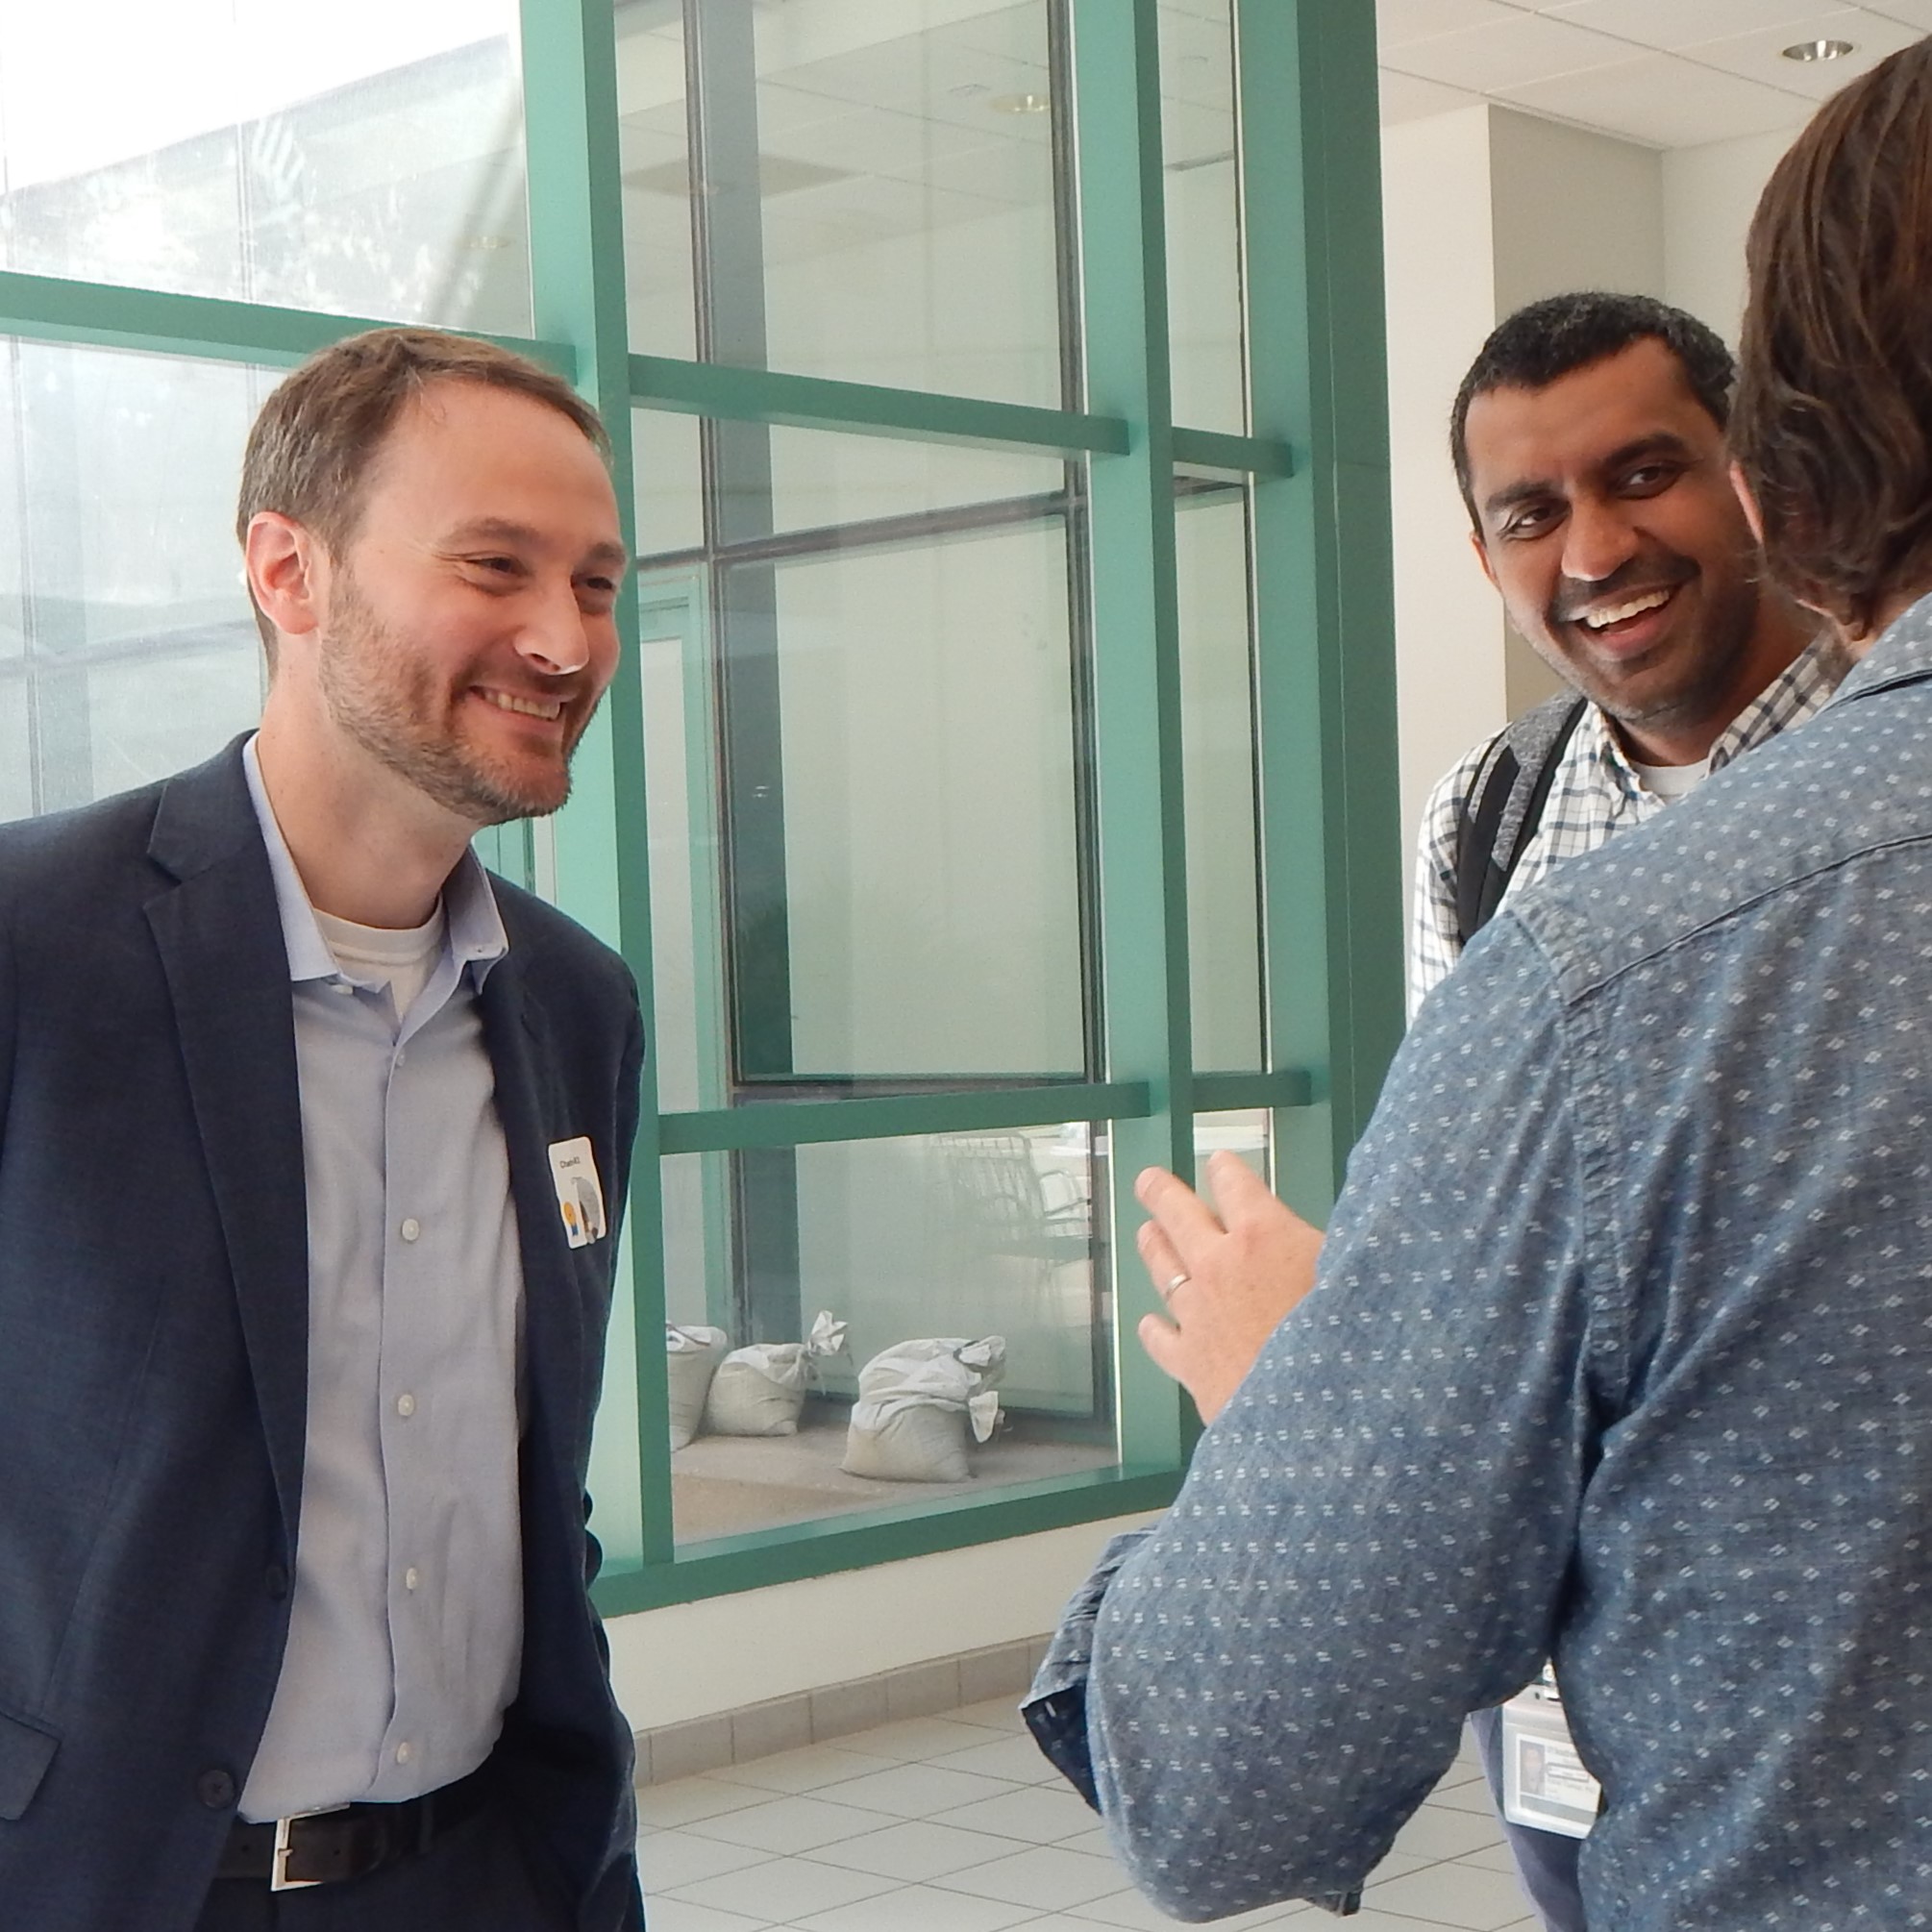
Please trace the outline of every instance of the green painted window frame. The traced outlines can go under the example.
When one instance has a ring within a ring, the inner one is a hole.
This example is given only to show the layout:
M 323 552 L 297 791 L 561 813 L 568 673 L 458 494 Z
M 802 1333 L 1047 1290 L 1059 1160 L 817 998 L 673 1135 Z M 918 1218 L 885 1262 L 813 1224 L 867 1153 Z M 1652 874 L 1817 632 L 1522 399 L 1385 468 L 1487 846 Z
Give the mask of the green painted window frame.
M 1084 1121 L 1109 1122 L 1117 1177 L 1152 1162 L 1191 1174 L 1196 1113 L 1270 1108 L 1275 1184 L 1305 1213 L 1324 1215 L 1401 1029 L 1401 965 L 1374 0 L 1234 0 L 1251 435 L 1177 426 L 1170 404 L 1156 0 L 1069 0 L 1086 409 L 1047 409 L 631 353 L 627 319 L 611 0 L 521 0 L 533 335 L 496 338 L 563 372 L 605 415 L 622 515 L 632 532 L 632 409 L 1076 458 L 1087 462 L 1105 1079 L 1083 1084 L 763 1104 L 660 1115 L 648 1068 L 627 1239 L 636 1335 L 656 1336 L 664 1315 L 660 1160 L 673 1154 Z M 607 1615 L 655 1607 L 1163 1505 L 1174 1494 L 1196 1430 L 1190 1408 L 1130 1339 L 1155 1296 L 1131 1258 L 1138 1209 L 1123 1184 L 1113 1200 L 1118 1468 L 675 1548 L 662 1350 L 636 1350 L 639 1495 L 600 1505 L 638 1513 L 623 1529 L 643 1562 L 607 1567 L 595 1595 Z M 1174 508 L 1177 464 L 1244 480 L 1250 500 L 1266 1064 L 1244 1073 L 1196 1074 L 1191 1056 Z M 652 954 L 638 661 L 633 649 L 579 755 L 575 795 L 554 832 L 504 828 L 487 848 L 511 875 L 533 878 L 626 955 L 650 1011 Z M 0 271 L 0 334 L 282 367 L 378 320 Z M 627 636 L 640 634 L 635 582 L 619 614 Z

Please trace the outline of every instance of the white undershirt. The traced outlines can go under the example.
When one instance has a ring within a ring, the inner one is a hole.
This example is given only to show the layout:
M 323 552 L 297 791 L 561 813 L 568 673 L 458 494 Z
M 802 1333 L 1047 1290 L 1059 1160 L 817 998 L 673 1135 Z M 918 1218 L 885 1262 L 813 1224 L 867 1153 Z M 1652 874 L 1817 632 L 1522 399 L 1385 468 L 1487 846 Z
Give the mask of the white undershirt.
M 354 980 L 387 984 L 398 1023 L 404 1020 L 432 975 L 440 956 L 444 940 L 445 919 L 440 898 L 429 921 L 413 929 L 376 929 L 349 922 L 315 908 L 314 916 L 323 937 L 343 974 Z
M 1708 760 L 1683 765 L 1652 766 L 1630 760 L 1631 768 L 1646 790 L 1669 803 L 1678 802 L 1697 788 L 1709 774 Z

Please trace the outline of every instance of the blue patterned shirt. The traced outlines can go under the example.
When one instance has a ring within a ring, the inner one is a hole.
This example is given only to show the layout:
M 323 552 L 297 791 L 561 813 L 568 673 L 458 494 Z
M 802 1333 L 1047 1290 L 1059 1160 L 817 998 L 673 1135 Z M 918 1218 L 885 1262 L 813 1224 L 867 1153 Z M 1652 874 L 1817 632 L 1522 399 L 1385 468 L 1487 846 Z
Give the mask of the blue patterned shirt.
M 1421 1011 L 1353 1159 L 1316 1282 L 1201 1442 L 1176 1505 L 1073 1610 L 1035 1694 L 1085 1690 L 1085 1746 L 1111 1840 L 1137 1882 L 1169 1913 L 1198 1920 L 1289 1897 L 1341 1898 L 1358 1888 L 1451 1759 L 1465 1713 L 1507 1698 L 1553 1656 L 1569 1720 L 1607 1799 L 1579 1869 L 1590 1923 L 1622 1932 L 1832 1932 L 1932 1926 L 1932 598 L 1895 624 L 1815 721 L 1726 770 L 1656 823 L 1516 894 Z

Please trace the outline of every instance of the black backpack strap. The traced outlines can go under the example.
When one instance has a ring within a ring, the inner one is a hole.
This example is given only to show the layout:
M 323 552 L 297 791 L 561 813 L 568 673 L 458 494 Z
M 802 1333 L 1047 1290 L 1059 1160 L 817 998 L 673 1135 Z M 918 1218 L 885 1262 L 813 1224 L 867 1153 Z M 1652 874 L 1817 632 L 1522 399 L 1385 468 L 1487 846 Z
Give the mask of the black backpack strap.
M 1482 779 L 1473 812 L 1466 802 L 1459 819 L 1455 871 L 1457 932 L 1460 944 L 1465 946 L 1495 913 L 1541 819 L 1562 755 L 1583 715 L 1586 700 L 1567 692 L 1533 708 L 1507 728 Z

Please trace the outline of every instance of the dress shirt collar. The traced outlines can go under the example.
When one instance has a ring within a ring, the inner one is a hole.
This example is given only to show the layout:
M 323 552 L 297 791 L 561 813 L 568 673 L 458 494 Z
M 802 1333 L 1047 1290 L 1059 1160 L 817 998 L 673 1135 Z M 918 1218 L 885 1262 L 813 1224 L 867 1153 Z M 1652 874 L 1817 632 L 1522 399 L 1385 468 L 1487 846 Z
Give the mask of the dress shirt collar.
M 344 978 L 318 926 L 312 906 L 270 805 L 259 766 L 256 738 L 251 736 L 242 751 L 245 776 L 270 864 L 292 982 Z M 468 964 L 474 985 L 480 988 L 490 968 L 508 951 L 508 942 L 485 871 L 472 850 L 467 849 L 444 884 L 442 899 L 447 924 L 446 944 L 458 965 Z
M 1921 598 L 1893 622 L 1853 668 L 1839 690 L 1840 699 L 1849 699 L 1895 684 L 1920 679 L 1932 672 L 1932 594 Z
M 1739 756 L 1817 711 L 1830 698 L 1846 666 L 1836 640 L 1821 634 L 1743 708 L 1714 740 L 1705 763 L 1713 774 Z M 1615 787 L 1630 798 L 1647 790 L 1606 714 L 1594 703 L 1588 706 L 1582 729 L 1595 730 L 1594 753 Z M 1932 598 L 1925 604 L 1924 637 L 1932 641 Z

